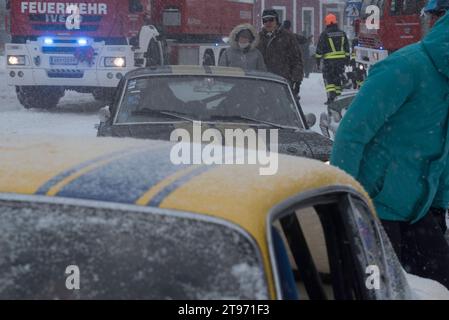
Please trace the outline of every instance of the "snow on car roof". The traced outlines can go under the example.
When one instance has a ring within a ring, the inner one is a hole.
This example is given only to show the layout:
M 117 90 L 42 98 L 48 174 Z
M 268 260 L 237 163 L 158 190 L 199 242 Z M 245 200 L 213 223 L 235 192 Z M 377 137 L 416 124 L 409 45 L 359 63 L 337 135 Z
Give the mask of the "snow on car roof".
M 269 80 L 281 81 L 287 83 L 285 79 L 272 73 L 266 72 L 245 70 L 238 68 L 225 67 L 207 66 L 183 65 L 174 65 L 171 66 L 140 68 L 132 71 L 126 74 L 125 79 L 133 78 L 137 76 L 152 75 L 202 75 L 221 76 L 252 77 L 261 78 Z
M 332 186 L 350 186 L 367 197 L 361 186 L 353 179 L 342 171 L 316 160 L 283 155 L 279 155 L 278 172 L 273 175 L 261 176 L 258 165 L 176 165 L 169 159 L 174 143 L 161 141 L 113 138 L 68 138 L 17 136 L 2 136 L 0 140 L 0 196 L 7 199 L 19 195 L 39 196 L 36 201 L 44 199 L 74 200 L 86 204 L 90 200 L 118 206 L 131 205 L 135 208 L 143 207 L 173 210 L 180 213 L 184 212 L 217 218 L 238 226 L 248 232 L 260 246 L 266 269 L 270 270 L 266 237 L 268 216 L 273 208 L 304 192 Z
M 170 159 L 170 154 L 174 144 L 160 141 L 108 138 L 72 138 L 56 139 L 52 137 L 2 137 L 0 144 L 0 193 L 7 193 L 81 199 L 169 209 L 215 216 L 238 224 L 253 234 L 262 234 L 265 230 L 265 220 L 270 210 L 275 206 L 300 193 L 328 186 L 350 186 L 361 193 L 366 194 L 358 183 L 342 171 L 319 161 L 296 157 L 279 155 L 278 171 L 275 175 L 261 176 L 258 165 L 174 165 Z

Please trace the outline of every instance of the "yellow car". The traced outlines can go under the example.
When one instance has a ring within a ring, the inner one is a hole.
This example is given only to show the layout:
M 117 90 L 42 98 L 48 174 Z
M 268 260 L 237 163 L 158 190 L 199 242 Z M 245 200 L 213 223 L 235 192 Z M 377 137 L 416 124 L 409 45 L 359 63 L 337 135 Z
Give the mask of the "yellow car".
M 170 160 L 171 143 L 161 141 L 106 138 L 102 139 L 3 137 L 0 141 L 0 270 L 0 299 L 306 299 L 406 299 L 410 297 L 407 282 L 375 215 L 372 204 L 359 184 L 340 170 L 315 160 L 279 155 L 279 169 L 276 175 L 261 176 L 256 165 L 174 165 Z

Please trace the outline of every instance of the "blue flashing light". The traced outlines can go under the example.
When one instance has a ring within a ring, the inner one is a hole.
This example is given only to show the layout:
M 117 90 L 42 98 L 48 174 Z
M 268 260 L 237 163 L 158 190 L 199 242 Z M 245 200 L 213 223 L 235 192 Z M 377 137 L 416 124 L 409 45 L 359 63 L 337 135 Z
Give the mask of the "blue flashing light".
M 79 43 L 77 44 L 81 46 L 86 46 L 88 42 L 87 39 L 83 38 L 79 38 L 77 42 Z
M 54 42 L 52 38 L 44 38 L 44 43 L 47 45 L 52 45 Z
M 380 50 L 383 50 L 385 48 L 381 47 L 380 46 Z

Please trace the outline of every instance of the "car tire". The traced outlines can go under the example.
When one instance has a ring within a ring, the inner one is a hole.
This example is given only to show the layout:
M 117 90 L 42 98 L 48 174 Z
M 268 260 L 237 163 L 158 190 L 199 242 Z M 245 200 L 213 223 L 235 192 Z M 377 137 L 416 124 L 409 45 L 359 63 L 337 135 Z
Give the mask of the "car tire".
M 64 90 L 59 88 L 51 87 L 24 86 L 23 86 L 16 86 L 16 93 L 19 101 L 26 109 L 30 109 L 34 108 L 39 109 L 52 109 L 56 107 L 60 100 L 64 95 Z

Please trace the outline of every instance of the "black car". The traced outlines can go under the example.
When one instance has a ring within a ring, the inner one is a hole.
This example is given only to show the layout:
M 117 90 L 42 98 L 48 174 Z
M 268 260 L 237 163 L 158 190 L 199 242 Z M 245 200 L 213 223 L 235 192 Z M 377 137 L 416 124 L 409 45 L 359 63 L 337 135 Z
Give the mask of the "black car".
M 342 95 L 333 102 L 328 105 L 327 112 L 321 113 L 320 118 L 320 122 L 319 126 L 324 136 L 328 137 L 332 140 L 334 140 L 339 126 L 342 119 L 355 97 L 358 92 L 351 92 Z
M 328 161 L 333 141 L 309 129 L 317 121 L 312 114 L 305 116 L 295 99 L 286 80 L 270 73 L 250 72 L 232 68 L 189 66 L 168 66 L 160 68 L 148 68 L 135 70 L 127 74 L 119 85 L 115 99 L 111 106 L 103 110 L 103 118 L 98 128 L 98 136 L 128 137 L 149 139 L 170 140 L 171 133 L 178 128 L 187 128 L 195 122 L 201 122 L 203 128 L 213 128 L 222 131 L 229 128 L 254 129 L 278 129 L 278 152 L 321 160 Z

